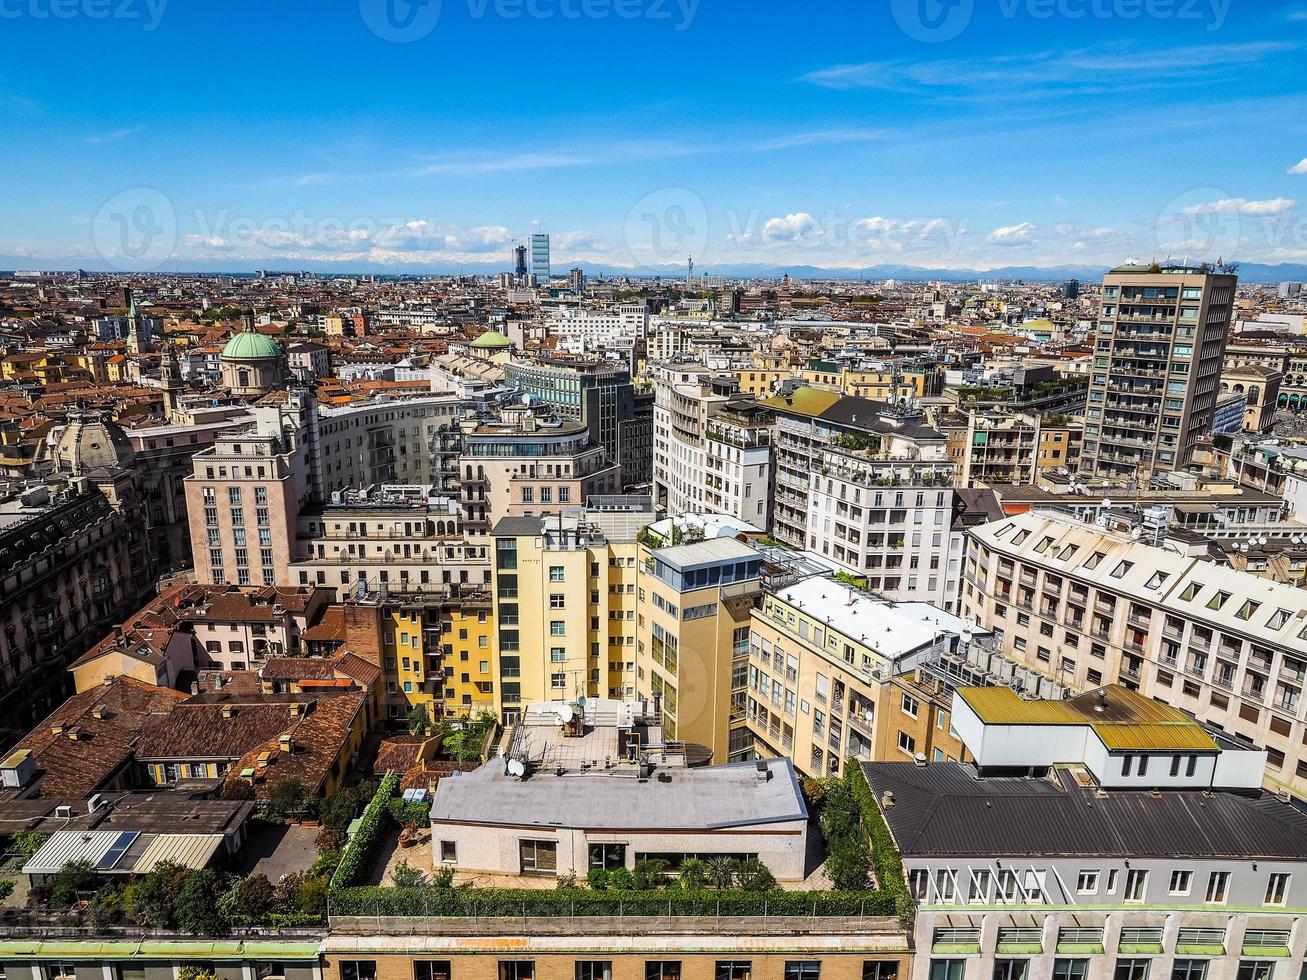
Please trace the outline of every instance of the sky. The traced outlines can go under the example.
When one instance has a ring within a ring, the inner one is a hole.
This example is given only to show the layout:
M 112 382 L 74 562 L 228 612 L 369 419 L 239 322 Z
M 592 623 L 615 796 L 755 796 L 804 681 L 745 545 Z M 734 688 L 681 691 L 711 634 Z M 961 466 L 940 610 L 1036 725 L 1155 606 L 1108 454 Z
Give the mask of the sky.
M 1307 3 L 1258 0 L 232 0 L 0 0 L 0 266 L 14 268 L 507 270 L 511 244 L 539 230 L 551 234 L 554 270 L 683 267 L 690 254 L 701 272 L 748 265 L 855 270 L 885 264 L 938 268 L 1093 266 L 1164 257 L 1307 263 Z

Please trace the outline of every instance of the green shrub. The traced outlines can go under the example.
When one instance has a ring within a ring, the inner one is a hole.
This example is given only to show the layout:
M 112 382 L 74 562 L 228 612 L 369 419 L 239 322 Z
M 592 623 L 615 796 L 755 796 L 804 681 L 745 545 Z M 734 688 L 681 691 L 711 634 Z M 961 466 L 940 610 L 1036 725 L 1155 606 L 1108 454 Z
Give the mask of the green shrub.
M 600 891 L 605 890 L 609 887 L 611 875 L 607 868 L 591 868 L 587 874 L 587 884 L 593 890 Z
M 48 840 L 48 835 L 32 830 L 22 830 L 15 833 L 11 839 L 11 845 L 18 855 L 22 858 L 24 863 L 31 859 Z
M 227 925 L 222 918 L 217 901 L 218 880 L 215 872 L 208 868 L 189 872 L 178 892 L 173 908 L 173 912 L 178 926 L 182 931 L 193 934 L 211 936 L 221 934 Z
M 391 873 L 391 883 L 398 888 L 418 888 L 423 886 L 426 880 L 425 876 L 420 869 L 412 867 L 406 859 L 401 859 Z
M 79 899 L 81 894 L 91 890 L 95 882 L 95 876 L 88 861 L 83 860 L 66 863 L 51 879 L 50 906 L 58 908 L 66 908 L 76 903 Z
M 864 830 L 870 843 L 870 852 L 879 890 L 893 898 L 896 912 L 904 928 L 910 930 L 915 919 L 915 904 L 907 888 L 901 856 L 859 764 L 854 760 L 848 760 L 845 777 L 861 815 Z
M 721 891 L 701 889 L 624 890 L 444 889 L 405 889 L 367 886 L 332 889 L 332 915 L 429 916 L 515 916 L 564 917 L 574 915 L 632 915 L 701 917 L 711 915 L 831 916 L 896 915 L 895 898 L 882 892 Z
M 393 797 L 400 784 L 401 774 L 392 771 L 386 774 L 363 812 L 359 827 L 347 845 L 331 881 L 332 887 L 343 887 L 356 885 L 370 866 L 387 826 L 388 802 Z

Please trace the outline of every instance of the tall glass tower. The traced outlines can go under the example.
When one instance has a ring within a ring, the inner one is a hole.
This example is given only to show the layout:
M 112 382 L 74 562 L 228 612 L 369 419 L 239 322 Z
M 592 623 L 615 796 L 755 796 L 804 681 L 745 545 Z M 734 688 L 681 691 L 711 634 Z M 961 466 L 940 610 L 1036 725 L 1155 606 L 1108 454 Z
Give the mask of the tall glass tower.
M 548 234 L 542 233 L 531 234 L 530 243 L 530 272 L 536 279 L 537 283 L 544 284 L 549 282 L 551 278 L 550 267 L 550 238 Z

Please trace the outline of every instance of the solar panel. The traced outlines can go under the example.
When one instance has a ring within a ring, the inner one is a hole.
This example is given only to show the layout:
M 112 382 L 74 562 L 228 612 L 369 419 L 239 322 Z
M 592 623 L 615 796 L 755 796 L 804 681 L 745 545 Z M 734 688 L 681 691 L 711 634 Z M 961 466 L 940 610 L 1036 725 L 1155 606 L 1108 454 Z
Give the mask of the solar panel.
M 108 871 L 116 865 L 123 855 L 139 835 L 137 832 L 121 832 L 106 853 L 96 864 L 95 871 Z

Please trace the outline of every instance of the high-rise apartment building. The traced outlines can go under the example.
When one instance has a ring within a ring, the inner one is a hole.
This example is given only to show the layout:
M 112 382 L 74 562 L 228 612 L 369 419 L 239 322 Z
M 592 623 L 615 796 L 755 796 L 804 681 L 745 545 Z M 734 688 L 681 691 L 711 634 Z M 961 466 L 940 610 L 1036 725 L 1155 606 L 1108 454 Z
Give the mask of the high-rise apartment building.
M 539 284 L 546 284 L 551 280 L 550 263 L 550 235 L 543 233 L 531 234 L 529 248 L 530 272 Z
M 1145 480 L 1155 472 L 1179 469 L 1188 461 L 1198 438 L 1209 431 L 1216 402 L 1237 277 L 1190 267 L 1122 266 L 1104 277 L 1102 303 L 1092 370 L 1080 471 L 1090 477 Z
M 519 279 L 524 279 L 528 272 L 527 255 L 527 248 L 523 245 L 515 245 L 513 249 L 513 256 L 514 276 Z
M 646 515 L 589 511 L 578 517 L 556 514 L 504 518 L 494 526 L 494 615 L 499 674 L 494 701 L 505 724 L 518 720 L 524 705 L 543 701 L 603 698 L 630 699 L 635 695 L 636 625 L 636 535 Z

